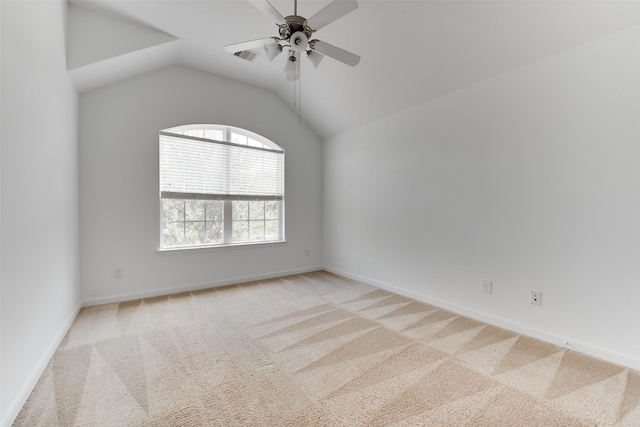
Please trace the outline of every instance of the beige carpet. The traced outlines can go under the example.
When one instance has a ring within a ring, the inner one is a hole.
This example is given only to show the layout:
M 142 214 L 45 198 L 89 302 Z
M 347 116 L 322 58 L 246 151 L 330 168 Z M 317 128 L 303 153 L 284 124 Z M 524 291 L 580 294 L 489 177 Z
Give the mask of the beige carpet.
M 82 309 L 14 425 L 19 426 L 502 426 L 640 426 L 640 373 L 444 311 L 432 306 L 324 272 L 319 272 L 247 284 Z

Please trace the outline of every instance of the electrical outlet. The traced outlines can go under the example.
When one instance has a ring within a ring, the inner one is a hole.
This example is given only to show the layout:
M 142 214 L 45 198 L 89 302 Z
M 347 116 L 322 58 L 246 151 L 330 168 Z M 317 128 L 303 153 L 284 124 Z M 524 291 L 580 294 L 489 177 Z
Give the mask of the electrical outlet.
M 310 249 L 304 249 L 304 255 L 305 257 L 309 257 L 310 255 Z
M 483 280 L 482 284 L 482 288 L 483 292 L 488 294 L 492 294 L 492 281 L 488 280 Z
M 534 305 L 542 305 L 542 300 L 541 302 L 542 296 L 542 292 L 540 291 L 531 291 L 531 298 L 530 303 Z
M 114 279 L 119 279 L 123 278 L 123 268 L 121 267 L 114 267 L 113 272 Z

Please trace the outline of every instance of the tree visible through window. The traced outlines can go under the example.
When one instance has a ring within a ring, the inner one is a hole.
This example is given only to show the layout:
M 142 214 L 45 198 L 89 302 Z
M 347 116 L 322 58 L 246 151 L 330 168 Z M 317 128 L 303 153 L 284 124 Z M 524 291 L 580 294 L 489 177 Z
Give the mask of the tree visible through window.
M 284 152 L 279 146 L 265 138 L 243 129 L 217 125 L 187 125 L 160 131 L 160 190 L 161 212 L 161 248 L 176 248 L 280 241 L 284 240 L 283 208 L 284 204 Z

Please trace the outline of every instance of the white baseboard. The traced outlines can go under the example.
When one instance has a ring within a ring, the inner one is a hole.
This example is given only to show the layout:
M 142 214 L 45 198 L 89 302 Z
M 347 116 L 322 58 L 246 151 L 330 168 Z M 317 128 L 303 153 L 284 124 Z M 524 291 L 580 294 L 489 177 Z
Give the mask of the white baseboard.
M 404 289 L 400 287 L 364 277 L 330 267 L 325 265 L 324 270 L 398 294 L 448 310 L 458 314 L 515 332 L 519 334 L 534 338 L 569 349 L 613 363 L 640 371 L 640 359 L 627 355 L 616 353 L 600 347 L 574 340 L 569 337 L 562 337 L 558 335 L 499 317 L 445 301 L 430 297 L 424 294 Z
M 63 326 L 53 339 L 38 363 L 16 397 L 10 405 L 8 410 L 2 417 L 0 421 L 0 427 L 10 427 L 13 423 L 32 392 L 37 384 L 48 364 L 73 323 L 79 312 L 81 307 L 81 302 L 75 308 Z
M 105 304 L 122 302 L 144 298 L 148 298 L 173 294 L 182 292 L 186 292 L 218 287 L 280 277 L 291 275 L 307 273 L 315 271 L 322 270 L 322 266 L 315 266 L 298 269 L 283 271 L 279 271 L 256 275 L 231 278 L 210 282 L 198 283 L 174 287 L 164 288 L 156 290 L 145 291 L 83 300 L 82 306 L 86 307 Z

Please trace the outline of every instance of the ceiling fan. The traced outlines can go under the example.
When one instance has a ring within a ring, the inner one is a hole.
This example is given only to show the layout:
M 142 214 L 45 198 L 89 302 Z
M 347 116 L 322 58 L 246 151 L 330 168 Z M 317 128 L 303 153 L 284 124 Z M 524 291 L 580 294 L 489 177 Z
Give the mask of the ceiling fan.
M 278 27 L 279 37 L 268 37 L 224 46 L 230 54 L 263 46 L 268 59 L 272 61 L 285 47 L 289 48 L 287 63 L 284 69 L 287 75 L 288 80 L 299 80 L 299 59 L 304 53 L 316 68 L 326 55 L 350 66 L 356 66 L 360 60 L 359 56 L 328 43 L 312 38 L 313 33 L 343 16 L 358 8 L 357 0 L 335 0 L 308 19 L 297 15 L 297 0 L 294 0 L 294 15 L 283 17 L 273 5 L 267 0 L 248 0 L 251 4 L 275 22 Z

